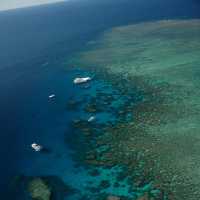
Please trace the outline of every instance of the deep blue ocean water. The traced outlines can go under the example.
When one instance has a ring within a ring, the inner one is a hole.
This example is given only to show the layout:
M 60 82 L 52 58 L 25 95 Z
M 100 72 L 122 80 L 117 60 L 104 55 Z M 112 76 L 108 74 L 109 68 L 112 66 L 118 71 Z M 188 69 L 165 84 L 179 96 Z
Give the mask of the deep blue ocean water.
M 79 99 L 86 95 L 95 95 L 96 88 L 106 86 L 109 92 L 114 89 L 107 85 L 106 80 L 97 80 L 92 82 L 92 87 L 88 89 L 84 89 L 79 87 L 75 87 L 72 82 L 77 75 L 89 75 L 96 76 L 90 72 L 81 71 L 77 68 L 72 69 L 72 66 L 63 65 L 63 61 L 74 52 L 81 50 L 86 42 L 96 37 L 103 31 L 114 26 L 124 25 L 137 22 L 161 19 L 184 18 L 200 18 L 200 2 L 197 0 L 154 0 L 148 1 L 140 0 L 108 1 L 77 0 L 69 2 L 56 4 L 49 6 L 44 6 L 0 12 L 0 113 L 1 147 L 0 145 L 1 164 L 0 172 L 1 178 L 0 185 L 1 199 L 18 199 L 15 192 L 10 192 L 12 177 L 20 174 L 24 174 L 29 176 L 52 175 L 56 175 L 63 179 L 63 181 L 83 190 L 87 181 L 91 179 L 84 169 L 75 168 L 71 157 L 70 150 L 65 143 L 65 134 L 74 134 L 69 125 L 71 120 L 81 117 L 88 118 L 89 114 L 84 114 L 81 110 L 74 112 L 68 111 L 66 106 L 67 102 L 71 97 Z M 33 152 L 30 147 L 31 142 L 37 142 L 42 144 L 52 151 L 48 154 L 42 154 Z M 91 178 L 94 184 L 108 176 L 115 180 L 112 170 L 103 170 L 101 177 L 97 179 Z M 127 195 L 127 187 L 115 191 L 112 187 L 108 192 Z M 105 122 L 112 117 L 107 112 L 96 117 Z M 55 99 L 47 99 L 51 93 L 56 94 Z

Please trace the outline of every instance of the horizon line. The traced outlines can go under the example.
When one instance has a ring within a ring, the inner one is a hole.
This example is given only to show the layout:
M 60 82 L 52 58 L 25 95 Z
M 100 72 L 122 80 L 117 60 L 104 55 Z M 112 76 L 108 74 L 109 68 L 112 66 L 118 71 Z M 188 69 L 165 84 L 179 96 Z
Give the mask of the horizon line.
M 3 8 L 1 9 L 0 7 L 0 13 L 3 12 L 10 11 L 14 11 L 19 9 L 23 9 L 35 7 L 45 6 L 55 4 L 63 3 L 71 0 L 57 0 L 54 2 L 49 2 L 37 4 L 27 5 L 8 8 Z

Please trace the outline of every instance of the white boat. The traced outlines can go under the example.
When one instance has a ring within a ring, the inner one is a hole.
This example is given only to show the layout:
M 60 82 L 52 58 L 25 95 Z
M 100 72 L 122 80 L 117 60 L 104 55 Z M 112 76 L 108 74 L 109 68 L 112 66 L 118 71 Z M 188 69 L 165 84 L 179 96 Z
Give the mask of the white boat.
M 55 96 L 55 94 L 51 94 L 50 96 L 49 94 L 49 99 L 56 97 Z
M 76 78 L 75 78 L 73 82 L 75 83 L 73 84 L 78 84 L 85 83 L 89 81 L 91 81 L 91 77 L 84 77 L 80 78 L 82 77 L 78 77 Z
M 32 144 L 31 145 L 32 149 L 37 152 L 42 150 L 43 148 L 41 145 L 34 143 Z
M 96 117 L 92 116 L 88 119 L 88 122 L 91 122 L 95 120 L 95 118 Z

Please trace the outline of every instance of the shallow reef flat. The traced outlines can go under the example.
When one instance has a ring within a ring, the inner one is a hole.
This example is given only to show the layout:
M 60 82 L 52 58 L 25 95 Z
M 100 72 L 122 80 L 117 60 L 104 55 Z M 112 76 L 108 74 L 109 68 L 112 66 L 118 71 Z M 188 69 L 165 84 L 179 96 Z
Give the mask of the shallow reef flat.
M 131 122 L 118 124 L 114 127 L 110 127 L 107 131 L 100 139 L 100 143 L 110 144 L 110 151 L 105 155 L 104 164 L 111 161 L 114 165 L 121 163 L 125 164 L 128 168 L 129 176 L 132 175 L 133 183 L 140 186 L 142 182 L 152 182 L 155 187 L 167 194 L 167 199 L 188 200 L 196 200 L 200 198 L 200 101 L 200 20 L 194 19 L 192 20 L 168 20 L 144 23 L 115 28 L 107 31 L 96 40 L 89 42 L 85 50 L 76 55 L 70 60 L 70 64 L 81 66 L 98 72 L 114 85 L 124 91 L 136 88 L 143 93 L 143 100 L 134 107 L 132 111 L 135 119 Z M 133 175 L 137 171 L 137 176 Z

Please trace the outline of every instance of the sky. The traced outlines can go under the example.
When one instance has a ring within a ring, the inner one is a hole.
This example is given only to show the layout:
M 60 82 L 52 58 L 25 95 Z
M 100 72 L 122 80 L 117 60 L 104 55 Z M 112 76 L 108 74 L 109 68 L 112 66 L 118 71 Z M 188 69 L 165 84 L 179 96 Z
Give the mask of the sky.
M 32 6 L 44 4 L 59 2 L 64 1 L 66 0 L 0 0 L 0 11 L 5 10 L 13 9 L 18 8 Z

